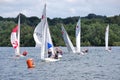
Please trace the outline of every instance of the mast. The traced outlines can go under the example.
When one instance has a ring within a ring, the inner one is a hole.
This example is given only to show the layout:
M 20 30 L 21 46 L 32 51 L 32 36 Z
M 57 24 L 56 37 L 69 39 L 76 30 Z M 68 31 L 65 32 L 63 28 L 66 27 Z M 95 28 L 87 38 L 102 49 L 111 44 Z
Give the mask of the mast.
M 52 52 L 52 55 L 54 55 L 54 45 L 53 45 L 52 38 L 51 38 L 50 29 L 49 29 L 48 21 L 47 21 L 47 16 L 46 16 L 46 13 L 45 13 L 45 29 L 46 29 L 46 34 L 45 35 L 46 36 L 46 43 L 45 44 L 46 44 L 46 47 L 45 47 L 46 50 L 45 51 L 48 52 L 48 49 L 51 49 Z M 45 8 L 46 8 L 46 3 L 45 3 Z M 46 11 L 45 12 L 46 12 Z
M 20 15 L 19 13 L 18 20 L 18 32 L 17 36 L 18 42 L 17 54 L 20 54 Z
M 44 60 L 45 56 L 44 58 L 45 54 L 44 56 L 45 52 L 45 47 L 46 49 L 45 45 L 46 46 L 45 42 L 46 44 L 46 28 L 47 30 L 46 26 L 47 28 L 46 23 L 46 5 L 45 3 L 44 7 L 41 19 L 41 25 L 42 23 L 41 28 L 43 30 L 42 33 L 43 36 L 41 49 L 41 59 Z

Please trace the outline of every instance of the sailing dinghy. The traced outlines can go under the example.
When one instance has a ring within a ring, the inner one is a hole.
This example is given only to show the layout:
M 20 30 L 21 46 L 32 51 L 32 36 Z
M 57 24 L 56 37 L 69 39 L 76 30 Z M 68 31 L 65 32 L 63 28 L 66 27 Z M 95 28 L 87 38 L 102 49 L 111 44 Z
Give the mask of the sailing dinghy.
M 70 52 L 75 53 L 75 49 L 68 35 L 68 34 L 63 25 L 62 25 L 61 29 L 62 27 L 62 35 L 65 43 L 69 52 L 72 53 Z
M 81 44 L 81 35 L 80 37 L 81 33 L 81 28 L 80 23 L 80 19 L 79 19 L 76 26 L 76 31 L 75 35 L 76 37 L 76 53 L 81 53 L 81 46 L 80 48 Z
M 15 53 L 16 57 L 23 57 L 25 55 L 21 54 L 20 53 L 20 13 L 19 15 L 18 19 L 19 17 L 18 21 L 18 25 L 12 29 L 11 38 L 10 37 L 11 43 L 12 45 L 15 50 Z
M 85 49 L 81 51 L 81 28 L 80 17 L 78 21 L 79 22 L 77 22 L 75 34 L 76 38 L 76 53 L 84 54 L 85 53 L 89 50 L 87 49 Z
M 112 50 L 108 47 L 109 43 L 108 44 L 109 40 L 109 25 L 107 25 L 105 33 L 105 50 L 109 51 Z
M 36 47 L 40 47 L 41 49 L 41 60 L 43 61 L 50 62 L 54 61 L 58 61 L 60 59 L 48 58 L 49 57 L 45 54 L 49 54 L 48 53 L 49 48 L 52 52 L 52 56 L 54 56 L 55 55 L 54 46 L 52 41 L 50 32 L 47 20 L 46 13 L 46 5 L 45 3 L 44 7 L 41 19 L 41 21 L 36 27 L 34 31 L 33 35 L 36 45 Z
M 62 26 L 62 32 L 63 38 L 67 47 L 68 51 L 73 53 L 77 53 L 84 54 L 82 50 L 81 52 L 81 32 L 80 19 L 79 19 L 76 26 L 75 36 L 76 38 L 76 50 L 74 47 L 65 29 L 63 25 Z

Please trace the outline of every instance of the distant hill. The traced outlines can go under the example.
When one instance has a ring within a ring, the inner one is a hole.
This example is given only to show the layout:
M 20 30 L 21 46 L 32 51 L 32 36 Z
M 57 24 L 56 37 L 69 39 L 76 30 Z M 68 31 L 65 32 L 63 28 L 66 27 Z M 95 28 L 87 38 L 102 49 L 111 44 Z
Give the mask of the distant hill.
M 120 46 L 120 15 L 117 15 L 109 17 L 93 14 L 91 13 L 84 17 L 81 17 L 81 19 L 82 37 L 81 42 L 82 40 L 82 46 L 104 46 L 104 37 L 105 29 L 108 23 L 109 25 L 110 23 L 110 34 L 109 45 L 112 46 Z M 52 37 L 52 39 L 54 43 L 55 46 L 65 46 L 65 44 L 62 38 L 61 31 L 61 24 L 64 24 L 65 28 L 67 31 L 71 39 L 75 46 L 75 27 L 77 22 L 79 18 L 79 16 L 72 16 L 74 17 L 69 17 L 62 19 L 64 18 L 54 18 L 52 19 L 48 18 L 48 22 L 49 24 Z M 36 25 L 40 22 L 40 18 L 34 16 L 30 17 L 27 17 L 23 14 L 21 14 L 21 46 L 34 46 L 35 44 L 33 37 L 33 32 Z M 11 46 L 10 41 L 10 36 L 12 28 L 17 24 L 18 16 L 14 18 L 3 18 L 1 15 L 0 18 L 0 46 Z

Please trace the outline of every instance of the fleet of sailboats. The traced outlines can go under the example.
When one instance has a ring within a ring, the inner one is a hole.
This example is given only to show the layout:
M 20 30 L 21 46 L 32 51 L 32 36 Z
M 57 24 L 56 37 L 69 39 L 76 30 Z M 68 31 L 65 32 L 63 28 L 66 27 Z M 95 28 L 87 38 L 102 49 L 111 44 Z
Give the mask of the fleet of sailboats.
M 46 13 L 46 5 L 45 3 L 42 15 L 41 20 L 37 26 L 35 28 L 33 35 L 36 45 L 35 43 L 35 47 L 39 47 L 40 48 L 41 60 L 46 61 L 57 61 L 60 59 L 48 58 L 48 55 L 45 54 L 48 54 L 48 50 L 51 50 L 52 54 L 52 56 L 55 56 L 55 52 L 54 47 L 51 36 L 48 23 Z M 69 52 L 72 53 L 79 53 L 84 54 L 81 50 L 81 26 L 80 17 L 77 23 L 75 29 L 76 27 L 75 31 L 76 45 L 76 47 L 74 47 L 68 35 L 68 34 L 63 25 L 61 27 L 62 31 L 62 35 L 65 43 Z M 18 17 L 18 25 L 12 29 L 11 38 L 10 37 L 11 43 L 12 45 L 15 50 L 15 55 L 18 56 L 22 56 L 24 55 L 20 54 L 20 14 Z M 107 25 L 105 35 L 105 50 L 109 51 L 108 43 L 109 41 L 108 42 L 109 36 L 109 25 Z

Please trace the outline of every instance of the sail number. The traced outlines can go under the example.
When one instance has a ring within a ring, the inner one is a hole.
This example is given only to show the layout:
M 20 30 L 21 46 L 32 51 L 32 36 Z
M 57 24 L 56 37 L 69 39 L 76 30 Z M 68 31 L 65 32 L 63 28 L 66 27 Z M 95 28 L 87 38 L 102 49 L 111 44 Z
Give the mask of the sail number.
M 42 37 L 42 34 L 37 32 L 35 32 L 36 35 L 40 37 Z

